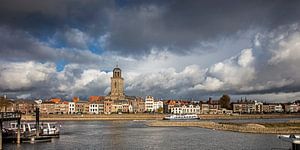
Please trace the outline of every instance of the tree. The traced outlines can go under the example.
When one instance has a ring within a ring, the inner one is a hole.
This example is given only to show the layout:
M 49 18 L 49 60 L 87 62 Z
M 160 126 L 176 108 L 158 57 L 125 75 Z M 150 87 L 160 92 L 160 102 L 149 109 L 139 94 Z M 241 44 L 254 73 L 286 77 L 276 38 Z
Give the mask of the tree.
M 158 113 L 163 113 L 163 108 L 161 107 L 160 106 L 157 110 Z
M 229 95 L 224 94 L 223 96 L 222 94 L 222 96 L 219 100 L 221 107 L 222 108 L 231 109 L 230 103 L 230 99 Z

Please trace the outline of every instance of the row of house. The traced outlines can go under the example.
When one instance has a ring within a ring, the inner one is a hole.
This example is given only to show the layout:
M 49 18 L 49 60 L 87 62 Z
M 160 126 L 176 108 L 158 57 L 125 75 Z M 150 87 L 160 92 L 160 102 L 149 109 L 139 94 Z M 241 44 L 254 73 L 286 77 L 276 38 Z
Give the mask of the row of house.
M 146 96 L 145 101 L 141 98 L 137 97 L 133 97 L 129 100 L 105 100 L 105 96 L 92 96 L 86 101 L 80 101 L 79 97 L 74 97 L 71 102 L 63 101 L 59 98 L 54 98 L 43 102 L 39 105 L 41 114 L 101 114 L 124 113 L 132 113 L 155 112 L 159 113 L 182 114 L 220 114 L 243 113 L 289 113 L 300 112 L 300 107 L 299 102 L 289 103 L 264 103 L 256 101 L 246 100 L 242 100 L 235 102 L 231 103 L 232 111 L 221 107 L 219 100 L 209 100 L 205 102 L 201 101 L 168 100 L 164 101 L 159 100 L 155 100 L 152 96 Z M 30 114 L 34 113 L 37 103 L 31 100 L 8 100 L 7 103 L 9 103 L 11 107 L 5 107 L 5 110 L 0 111 L 19 111 L 25 114 Z
M 242 101 L 239 101 L 232 103 L 234 113 L 283 113 L 281 112 L 292 113 L 298 112 L 300 111 L 300 107 L 299 103 L 286 103 L 282 104 L 278 103 L 262 103 L 262 102 L 243 100 L 245 101 L 240 100 Z
M 42 102 L 40 106 L 40 112 L 43 114 L 101 114 L 122 113 L 140 113 L 145 111 L 145 106 L 144 102 L 138 99 L 134 99 L 136 100 L 129 100 L 131 101 L 123 100 L 108 101 L 104 100 L 98 101 L 91 100 L 93 101 L 76 101 L 68 102 L 64 101 L 64 102 L 61 101 L 55 102 L 51 100 L 49 101 Z
M 131 100 L 105 100 L 103 97 L 99 96 L 91 96 L 88 101 L 81 101 L 77 98 L 74 98 L 72 102 L 65 102 L 67 101 L 62 102 L 62 101 L 57 99 L 53 99 L 41 103 L 40 110 L 42 114 L 98 114 L 102 114 L 123 113 L 133 113 L 154 112 L 158 112 L 159 109 L 163 110 L 163 102 L 161 101 L 157 101 L 151 96 L 147 96 L 145 101 L 141 98 L 135 98 Z
M 165 102 L 164 107 L 164 113 L 179 114 L 231 114 L 233 110 L 229 110 L 222 108 L 218 100 L 211 100 L 211 99 L 205 102 L 201 101 L 195 102 L 187 101 L 183 101 L 169 100 Z

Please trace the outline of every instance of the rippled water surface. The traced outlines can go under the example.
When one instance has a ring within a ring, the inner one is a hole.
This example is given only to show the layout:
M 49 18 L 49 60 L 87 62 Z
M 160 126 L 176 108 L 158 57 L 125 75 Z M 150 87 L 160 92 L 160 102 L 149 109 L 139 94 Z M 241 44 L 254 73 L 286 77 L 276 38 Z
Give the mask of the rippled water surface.
M 67 121 L 59 123 L 62 124 L 62 129 L 60 138 L 51 140 L 52 142 L 29 144 L 21 144 L 19 147 L 15 144 L 4 144 L 4 149 L 21 149 L 36 150 L 65 149 L 130 149 L 199 149 L 235 149 L 233 150 L 242 149 L 251 149 L 255 150 L 262 149 L 279 149 L 277 148 L 289 149 L 290 144 L 277 139 L 276 135 L 251 134 L 223 131 L 219 131 L 194 127 L 147 127 L 144 123 L 146 122 L 134 121 Z

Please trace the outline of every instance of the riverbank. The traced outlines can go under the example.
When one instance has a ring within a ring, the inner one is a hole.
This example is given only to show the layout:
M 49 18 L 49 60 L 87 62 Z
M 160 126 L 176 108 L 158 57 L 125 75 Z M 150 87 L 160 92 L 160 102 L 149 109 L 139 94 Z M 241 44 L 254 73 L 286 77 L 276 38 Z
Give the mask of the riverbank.
M 55 114 L 52 114 L 48 115 L 41 115 L 40 118 L 41 121 L 91 121 L 96 120 L 94 121 L 101 120 L 105 121 L 126 120 L 161 120 L 167 115 L 161 114 L 117 114 L 103 115 L 105 114 L 97 115 L 90 114 L 72 115 L 68 114 L 62 115 Z M 29 115 L 23 115 L 21 120 L 24 121 L 33 121 L 35 120 L 35 116 Z
M 94 120 L 161 120 L 166 116 L 168 115 L 164 114 L 154 114 L 141 113 L 137 114 L 112 114 L 108 115 L 102 114 L 98 115 L 88 114 L 79 114 L 81 115 L 73 114 L 62 114 L 64 115 L 58 114 L 51 114 L 47 115 L 43 114 L 40 116 L 40 120 L 45 121 L 62 121 L 66 120 L 73 121 L 85 121 Z M 201 119 L 201 120 L 222 119 L 229 119 L 227 120 L 234 119 L 262 119 L 283 118 L 299 118 L 300 114 L 249 114 L 243 114 L 241 115 L 198 115 Z M 25 121 L 31 121 L 35 120 L 35 116 L 31 115 L 22 115 L 22 120 Z
M 228 131 L 239 132 L 248 133 L 269 134 L 300 134 L 300 122 L 295 121 L 290 121 L 286 123 L 236 123 L 222 122 L 218 123 L 210 121 L 158 121 L 152 121 L 147 123 L 148 126 L 155 127 L 198 127 L 216 130 Z
M 203 120 L 220 119 L 229 119 L 227 120 L 236 119 L 266 119 L 283 118 L 300 118 L 300 113 L 296 113 L 294 114 L 242 114 L 226 115 L 222 114 L 218 115 L 197 115 Z

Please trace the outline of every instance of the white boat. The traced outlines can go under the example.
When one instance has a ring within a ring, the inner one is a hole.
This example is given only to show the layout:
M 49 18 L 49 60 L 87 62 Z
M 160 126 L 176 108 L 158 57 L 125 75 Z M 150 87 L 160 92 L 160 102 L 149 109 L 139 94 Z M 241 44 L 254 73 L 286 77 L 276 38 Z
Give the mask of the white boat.
M 40 135 L 43 136 L 59 136 L 60 130 L 60 126 L 56 125 L 58 124 L 54 122 L 43 122 L 39 124 L 40 130 Z M 22 134 L 26 134 L 28 135 L 35 134 L 36 130 L 36 123 L 34 122 L 30 122 L 26 123 L 21 123 L 20 128 Z M 12 130 L 17 131 L 17 123 L 11 123 L 9 129 Z
M 164 120 L 192 120 L 201 119 L 197 116 L 199 115 L 193 114 L 189 114 L 191 115 L 173 115 L 164 117 Z

